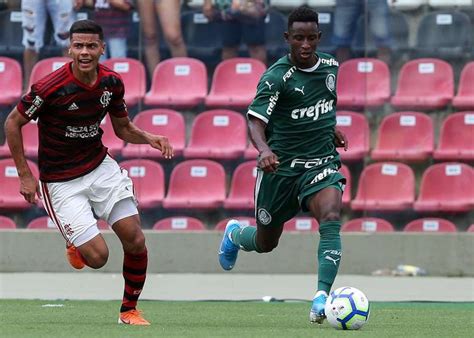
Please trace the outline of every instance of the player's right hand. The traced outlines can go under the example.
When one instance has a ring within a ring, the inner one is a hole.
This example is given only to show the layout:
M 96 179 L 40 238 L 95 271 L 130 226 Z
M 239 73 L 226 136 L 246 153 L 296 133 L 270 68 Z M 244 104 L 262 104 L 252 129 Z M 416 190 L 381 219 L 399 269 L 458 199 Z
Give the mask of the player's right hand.
M 278 166 L 280 163 L 277 156 L 270 150 L 266 150 L 266 151 L 261 152 L 258 157 L 258 167 L 264 171 L 265 172 L 274 172 L 277 170 Z
M 24 197 L 26 201 L 32 204 L 33 204 L 37 203 L 37 199 L 36 196 L 41 197 L 40 191 L 39 184 L 38 180 L 32 175 L 28 175 L 26 176 L 20 177 L 20 194 Z

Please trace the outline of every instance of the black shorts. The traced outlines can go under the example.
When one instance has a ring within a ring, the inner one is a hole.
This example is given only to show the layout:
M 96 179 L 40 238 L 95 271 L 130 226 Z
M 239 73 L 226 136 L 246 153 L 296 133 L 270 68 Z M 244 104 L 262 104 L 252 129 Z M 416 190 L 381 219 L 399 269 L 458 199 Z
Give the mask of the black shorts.
M 224 47 L 238 47 L 242 43 L 250 46 L 265 45 L 265 17 L 262 17 L 258 19 L 247 20 L 235 19 L 227 21 L 223 21 L 222 25 L 223 32 L 222 30 L 223 44 Z

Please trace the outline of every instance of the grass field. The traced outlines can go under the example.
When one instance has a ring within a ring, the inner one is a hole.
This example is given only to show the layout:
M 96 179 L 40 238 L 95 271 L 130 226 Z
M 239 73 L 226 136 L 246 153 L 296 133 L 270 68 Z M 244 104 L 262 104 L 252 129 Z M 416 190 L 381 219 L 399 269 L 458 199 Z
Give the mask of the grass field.
M 310 324 L 308 320 L 309 302 L 188 302 L 142 301 L 139 306 L 144 312 L 147 319 L 153 323 L 150 327 L 134 327 L 116 324 L 119 301 L 76 301 L 0 300 L 0 336 L 9 338 L 20 337 L 69 337 L 240 337 L 338 337 L 342 336 L 361 337 L 470 337 L 474 331 L 474 303 L 372 303 L 370 320 L 366 326 L 359 331 L 336 331 L 326 323 L 321 326 Z

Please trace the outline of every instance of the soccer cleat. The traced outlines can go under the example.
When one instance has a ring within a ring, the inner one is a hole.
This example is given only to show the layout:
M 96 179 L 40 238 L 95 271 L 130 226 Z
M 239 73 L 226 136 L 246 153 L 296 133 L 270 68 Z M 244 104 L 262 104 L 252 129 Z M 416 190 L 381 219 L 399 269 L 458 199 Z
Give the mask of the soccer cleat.
M 67 244 L 66 247 L 66 256 L 70 265 L 76 269 L 80 269 L 84 268 L 85 264 L 84 260 L 75 246 L 71 244 Z
M 232 242 L 231 238 L 231 234 L 234 229 L 240 228 L 240 224 L 237 220 L 231 219 L 233 220 L 229 220 L 226 226 L 222 241 L 221 242 L 218 254 L 220 266 L 225 270 L 231 270 L 234 266 L 238 255 L 239 247 Z
M 310 311 L 310 321 L 311 323 L 315 323 L 322 324 L 325 318 L 326 318 L 325 311 L 325 307 L 326 301 L 328 297 L 327 293 L 324 291 L 318 291 L 315 296 L 312 303 L 312 307 Z
M 119 316 L 118 323 L 119 324 L 135 325 L 140 326 L 146 326 L 151 325 L 149 322 L 142 317 L 141 311 L 140 311 L 136 309 L 132 309 L 132 310 L 121 312 Z

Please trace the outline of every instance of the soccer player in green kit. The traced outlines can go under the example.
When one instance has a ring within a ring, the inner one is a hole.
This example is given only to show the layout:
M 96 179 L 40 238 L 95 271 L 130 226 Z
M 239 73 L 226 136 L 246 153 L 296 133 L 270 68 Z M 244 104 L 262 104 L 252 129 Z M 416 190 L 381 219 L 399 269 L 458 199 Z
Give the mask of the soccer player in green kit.
M 341 257 L 340 216 L 345 178 L 338 172 L 341 165 L 336 147 L 348 147 L 346 136 L 336 129 L 336 82 L 338 63 L 333 56 L 315 51 L 321 37 L 317 13 L 307 6 L 301 6 L 293 11 L 288 17 L 288 31 L 284 35 L 290 47 L 290 54 L 281 58 L 264 73 L 257 87 L 257 93 L 247 112 L 251 140 L 259 152 L 257 176 L 255 190 L 255 208 L 257 227 L 243 227 L 235 219 L 228 222 L 219 250 L 219 261 L 223 269 L 229 270 L 234 267 L 239 249 L 261 253 L 272 251 L 278 244 L 285 222 L 295 216 L 300 210 L 309 211 L 319 222 L 320 241 L 318 251 L 318 285 L 310 313 L 310 322 L 321 324 L 325 318 L 324 305 L 336 276 Z

